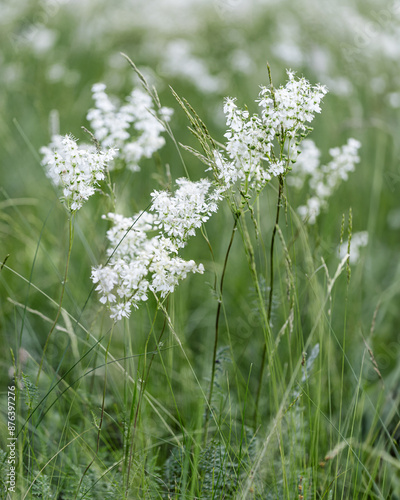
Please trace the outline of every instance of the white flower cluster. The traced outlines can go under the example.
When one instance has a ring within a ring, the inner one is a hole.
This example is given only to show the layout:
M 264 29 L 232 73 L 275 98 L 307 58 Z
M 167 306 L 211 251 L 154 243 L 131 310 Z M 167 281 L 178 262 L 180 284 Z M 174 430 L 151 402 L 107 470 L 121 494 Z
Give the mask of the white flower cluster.
M 217 205 L 212 194 L 208 195 L 211 186 L 210 181 L 203 179 L 194 183 L 185 178 L 180 178 L 175 182 L 179 187 L 173 197 L 166 191 L 154 191 L 151 195 L 153 201 L 152 210 L 158 214 L 154 223 L 159 226 L 167 236 L 173 238 L 175 244 L 179 247 L 184 246 L 187 238 L 195 234 L 195 229 L 198 228 L 209 219 L 212 213 L 217 211 Z
M 110 246 L 107 252 L 109 259 L 106 265 L 92 268 L 92 281 L 97 285 L 96 289 L 101 295 L 100 301 L 110 307 L 111 318 L 118 320 L 129 316 L 132 307 L 138 307 L 138 302 L 147 300 L 149 291 L 158 294 L 163 298 L 169 293 L 173 292 L 179 281 L 185 278 L 189 272 L 196 273 L 204 273 L 203 264 L 197 265 L 193 260 L 187 261 L 178 256 L 179 249 L 184 247 L 188 237 L 195 234 L 195 229 L 208 220 L 217 207 L 210 190 L 211 184 L 207 179 L 192 183 L 186 179 L 177 179 L 178 187 L 174 196 L 164 191 L 152 193 L 153 204 L 150 212 L 145 212 L 130 218 L 111 213 L 104 217 L 113 223 L 112 228 L 106 233 Z
M 95 189 L 99 182 L 103 180 L 105 176 L 104 172 L 105 166 L 111 162 L 115 155 L 115 150 L 109 149 L 106 153 L 102 152 L 97 152 L 94 147 L 87 147 L 83 149 L 79 149 L 76 141 L 72 136 L 67 135 L 65 136 L 54 135 L 50 144 L 46 147 L 42 147 L 40 151 L 43 156 L 42 163 L 46 170 L 46 174 L 52 181 L 56 187 L 61 187 L 63 191 L 62 198 L 68 209 L 72 212 L 80 209 L 85 201 L 94 194 Z
M 305 139 L 301 144 L 297 152 L 299 152 L 294 169 L 294 175 L 287 176 L 286 181 L 288 185 L 301 189 L 309 176 L 314 176 L 320 165 L 320 160 L 321 152 L 315 144 L 313 140 L 309 139 Z
M 352 234 L 350 244 L 350 255 L 349 260 L 351 264 L 356 264 L 360 257 L 360 248 L 365 247 L 368 245 L 369 236 L 367 231 L 357 232 Z M 338 248 L 338 254 L 340 259 L 344 258 L 348 251 L 348 241 L 344 241 Z
M 350 138 L 344 146 L 330 149 L 331 161 L 325 165 L 320 165 L 319 158 L 320 154 L 318 149 L 311 140 L 304 141 L 302 145 L 302 151 L 296 163 L 296 175 L 297 183 L 293 183 L 296 187 L 301 188 L 307 177 L 310 190 L 312 194 L 305 205 L 298 207 L 298 214 L 310 224 L 315 224 L 316 220 L 322 209 L 326 208 L 327 204 L 327 199 L 331 196 L 342 180 L 347 180 L 349 172 L 355 171 L 355 166 L 360 160 L 358 153 L 361 143 L 355 139 Z
M 262 114 L 263 122 L 268 131 L 277 135 L 283 141 L 285 138 L 294 140 L 298 134 L 307 130 L 306 123 L 310 123 L 313 119 L 315 114 L 321 112 L 320 104 L 324 96 L 327 92 L 327 87 L 318 84 L 313 87 L 304 77 L 296 80 L 294 72 L 287 70 L 288 81 L 284 87 L 280 87 L 276 89 L 265 87 L 261 87 L 259 104 L 262 109 Z
M 135 88 L 127 98 L 127 102 L 121 106 L 113 103 L 105 92 L 106 86 L 102 83 L 98 83 L 92 86 L 93 97 L 95 104 L 95 108 L 89 110 L 87 117 L 94 135 L 102 147 L 113 147 L 118 148 L 118 157 L 126 162 L 127 167 L 133 171 L 139 170 L 139 163 L 142 158 L 150 158 L 154 152 L 160 149 L 165 143 L 165 139 L 161 135 L 165 130 L 163 123 L 169 121 L 173 111 L 169 108 L 163 107 L 156 111 L 151 97 L 144 91 Z
M 261 87 L 258 102 L 261 109 L 261 116 L 257 114 L 250 115 L 249 111 L 238 108 L 235 103 L 235 99 L 227 98 L 224 107 L 228 129 L 226 133 L 228 160 L 221 152 L 215 151 L 215 173 L 220 183 L 228 189 L 237 181 L 247 184 L 259 190 L 273 177 L 285 173 L 290 160 L 295 161 L 294 156 L 287 158 L 282 152 L 285 147 L 294 154 L 292 145 L 300 143 L 304 134 L 308 128 L 307 123 L 312 121 L 315 113 L 321 112 L 320 104 L 323 97 L 328 90 L 321 85 L 313 86 L 304 78 L 296 79 L 293 72 L 288 71 L 288 81 L 284 87 L 274 88 Z M 278 153 L 274 145 L 275 139 L 278 141 Z

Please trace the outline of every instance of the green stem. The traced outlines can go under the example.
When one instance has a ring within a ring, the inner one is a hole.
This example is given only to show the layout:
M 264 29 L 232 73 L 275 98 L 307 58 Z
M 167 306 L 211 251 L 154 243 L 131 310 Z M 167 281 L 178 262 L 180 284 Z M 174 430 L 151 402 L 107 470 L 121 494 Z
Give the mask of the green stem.
M 73 238 L 73 214 L 71 214 L 68 220 L 69 226 L 69 239 L 67 259 L 66 264 L 64 276 L 58 308 L 57 313 L 46 339 L 39 367 L 38 374 L 36 380 L 36 385 L 38 385 L 39 380 L 42 369 L 45 356 L 48 346 L 50 338 L 57 324 L 59 317 L 61 313 L 63 300 L 67 279 L 72 248 Z
M 233 242 L 237 227 L 238 220 L 238 216 L 236 213 L 234 216 L 235 218 L 230 240 L 225 257 L 223 268 L 221 276 L 220 287 L 220 291 L 218 301 L 217 313 L 216 314 L 214 343 L 212 364 L 211 371 L 210 387 L 209 389 L 208 404 L 206 410 L 205 422 L 204 431 L 204 445 L 207 441 L 209 421 L 210 414 L 212 403 L 213 389 L 215 377 L 215 369 L 217 352 L 219 333 L 219 326 L 220 316 L 222 305 L 223 285 L 229 256 L 230 252 Z
M 268 307 L 268 313 L 267 311 L 268 321 L 271 317 L 272 305 L 273 294 L 274 280 L 274 246 L 277 228 L 279 221 L 280 210 L 283 190 L 283 178 L 281 174 L 279 177 L 279 186 L 277 206 L 276 218 L 271 240 L 270 253 L 270 287 Z
M 141 404 L 148 380 L 151 367 L 156 354 L 157 350 L 154 350 L 149 363 L 146 370 L 146 360 L 147 348 L 153 328 L 152 328 L 146 342 L 144 363 L 142 373 L 142 381 L 140 387 L 139 396 L 135 414 L 134 418 L 132 434 L 131 439 L 131 444 L 129 456 L 129 461 L 127 471 L 126 492 L 126 496 L 128 495 L 130 471 L 135 450 L 135 438 L 139 416 Z M 167 323 L 167 319 L 165 315 L 162 328 L 159 336 L 157 342 L 158 347 L 165 331 Z M 157 316 L 158 308 L 157 309 L 155 316 Z M 168 305 L 168 298 L 167 303 Z
M 270 252 L 270 285 L 268 305 L 267 316 L 268 327 L 269 329 L 271 317 L 273 296 L 274 278 L 274 248 L 276 233 L 279 222 L 280 209 L 281 205 L 283 190 L 283 176 L 279 175 L 279 187 L 278 196 L 276 217 L 271 239 Z M 267 350 L 267 343 L 265 343 L 263 349 L 258 385 L 256 396 L 254 416 L 254 427 L 257 427 L 257 421 L 259 402 L 261 391 L 263 377 L 264 373 Z
M 105 401 L 106 391 L 107 378 L 108 364 L 108 356 L 112 338 L 115 322 L 114 322 L 111 330 L 109 339 L 105 354 L 105 359 L 104 363 L 105 369 L 105 373 L 103 390 L 102 401 L 101 415 L 98 427 L 96 451 L 91 461 L 86 468 L 83 473 L 81 478 L 75 495 L 74 500 L 76 500 L 81 486 L 84 478 L 87 473 L 94 462 L 98 454 L 100 445 L 100 438 L 104 416 Z

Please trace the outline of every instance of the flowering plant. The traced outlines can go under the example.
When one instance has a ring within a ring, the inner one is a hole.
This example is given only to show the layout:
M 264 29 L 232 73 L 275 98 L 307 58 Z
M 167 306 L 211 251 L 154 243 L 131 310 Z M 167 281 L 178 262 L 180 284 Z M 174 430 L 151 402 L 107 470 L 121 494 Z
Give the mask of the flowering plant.
M 139 171 L 139 161 L 144 158 L 150 158 L 154 152 L 164 146 L 165 140 L 161 133 L 165 130 L 164 123 L 169 121 L 173 112 L 171 108 L 161 107 L 156 111 L 151 96 L 141 89 L 134 88 L 123 106 L 119 106 L 113 102 L 106 93 L 106 86 L 102 83 L 96 83 L 92 88 L 95 107 L 89 110 L 87 117 L 96 138 L 103 147 L 113 147 L 118 148 L 119 152 L 118 158 L 124 161 L 128 168 L 133 171 Z
M 112 161 L 116 154 L 115 150 L 110 147 L 106 153 L 96 150 L 94 146 L 89 146 L 79 149 L 77 142 L 70 134 L 63 137 L 58 135 L 54 135 L 50 144 L 46 147 L 42 147 L 40 151 L 43 156 L 42 163 L 48 176 L 56 187 L 62 188 L 62 200 L 70 211 L 74 212 L 80 209 L 85 201 L 95 193 L 95 188 L 105 177 L 105 168 Z
M 326 87 L 319 85 L 312 87 L 305 78 L 297 79 L 292 71 L 288 71 L 288 81 L 285 86 L 277 88 L 261 86 L 259 97 L 256 101 L 261 109 L 261 114 L 250 114 L 247 109 L 243 110 L 237 107 L 235 103 L 236 99 L 229 98 L 225 100 L 224 111 L 228 128 L 225 137 L 227 138 L 226 155 L 219 151 L 214 151 L 215 161 L 214 173 L 218 181 L 226 189 L 230 189 L 238 180 L 242 191 L 252 187 L 259 192 L 272 178 L 287 173 L 290 168 L 290 162 L 294 162 L 297 157 L 297 147 L 306 134 L 310 130 L 307 124 L 313 120 L 315 114 L 321 111 L 320 104 L 327 91 Z
M 145 211 L 129 218 L 112 213 L 102 217 L 111 221 L 113 225 L 106 234 L 110 245 L 107 251 L 108 259 L 106 264 L 92 268 L 92 281 L 97 285 L 96 289 L 101 295 L 100 301 L 110 307 L 111 318 L 118 320 L 129 316 L 132 307 L 138 307 L 139 302 L 147 300 L 149 291 L 165 299 L 168 293 L 173 292 L 180 279 L 185 279 L 188 273 L 204 273 L 204 268 L 202 264 L 197 265 L 193 260 L 186 261 L 179 256 L 179 249 L 185 247 L 188 237 L 195 235 L 195 230 L 208 220 L 217 207 L 211 188 L 211 182 L 205 179 L 195 182 L 182 178 L 176 181 L 178 188 L 174 195 L 165 191 L 154 191 L 151 195 L 153 202 L 149 212 Z

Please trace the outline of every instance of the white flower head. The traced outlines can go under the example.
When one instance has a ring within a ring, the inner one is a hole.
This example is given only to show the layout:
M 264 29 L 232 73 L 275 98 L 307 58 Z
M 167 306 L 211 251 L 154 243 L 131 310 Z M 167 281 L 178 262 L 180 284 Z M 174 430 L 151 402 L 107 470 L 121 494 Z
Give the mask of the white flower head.
M 293 167 L 292 175 L 287 176 L 286 180 L 288 184 L 301 190 L 307 177 L 315 175 L 317 170 L 320 165 L 320 151 L 311 139 L 304 139 L 299 147 L 295 146 L 300 152 L 296 158 L 295 164 Z M 290 158 L 293 158 L 292 154 Z
M 306 123 L 310 123 L 313 120 L 315 113 L 320 113 L 321 109 L 320 105 L 323 97 L 327 92 L 327 87 L 320 85 L 313 86 L 304 78 L 296 79 L 293 71 L 287 69 L 288 81 L 284 87 L 282 86 L 276 89 L 265 87 L 261 87 L 259 103 L 262 110 L 263 121 L 266 127 L 272 129 L 283 138 L 295 139 L 298 133 L 306 130 Z
M 161 227 L 164 233 L 174 241 L 178 247 L 184 246 L 188 237 L 195 234 L 195 230 L 208 220 L 212 213 L 217 210 L 217 205 L 214 199 L 210 198 L 209 191 L 212 183 L 207 179 L 203 179 L 197 182 L 192 182 L 185 178 L 181 178 L 176 181 L 178 188 L 173 196 L 166 191 L 154 191 L 151 195 L 153 202 L 151 209 L 156 215 L 155 223 Z
M 111 149 L 104 153 L 96 151 L 94 147 L 79 148 L 75 139 L 71 135 L 61 136 L 55 135 L 52 139 L 50 145 L 46 147 L 42 147 L 40 151 L 43 156 L 42 163 L 45 169 L 47 175 L 52 181 L 55 186 L 62 189 L 62 194 L 61 198 L 65 203 L 68 209 L 72 212 L 80 209 L 85 201 L 94 194 L 96 186 L 104 179 L 105 175 L 104 171 L 106 167 L 113 159 L 115 155 L 115 150 Z
M 309 128 L 308 124 L 313 120 L 315 114 L 321 111 L 320 105 L 323 97 L 327 91 L 326 87 L 319 85 L 313 86 L 304 78 L 296 79 L 295 74 L 288 70 L 288 81 L 284 87 L 275 88 L 262 86 L 257 101 L 261 110 L 261 114 L 250 114 L 248 110 L 238 108 L 235 98 L 225 98 L 224 112 L 228 129 L 225 135 L 227 141 L 226 148 L 227 158 L 220 151 L 215 151 L 215 167 L 214 171 L 217 181 L 227 190 L 234 186 L 236 182 L 259 191 L 274 177 L 286 174 L 290 161 L 294 162 L 297 157 L 297 146 Z M 285 149 L 287 154 L 282 154 Z
M 350 138 L 344 146 L 330 149 L 329 153 L 332 158 L 326 165 L 320 165 L 320 152 L 313 142 L 309 140 L 304 140 L 300 147 L 301 152 L 297 160 L 293 169 L 293 175 L 290 182 L 288 177 L 288 183 L 297 188 L 301 188 L 307 179 L 310 195 L 307 205 L 300 206 L 297 210 L 300 216 L 310 224 L 314 224 L 318 216 L 322 209 L 328 207 L 328 200 L 343 180 L 347 180 L 349 173 L 355 171 L 355 166 L 360 160 L 358 153 L 361 143 L 355 139 Z
M 165 107 L 155 110 L 152 98 L 145 91 L 135 88 L 127 98 L 125 104 L 121 105 L 115 100 L 111 100 L 107 94 L 105 84 L 98 83 L 92 86 L 92 90 L 95 107 L 89 110 L 87 118 L 96 138 L 103 147 L 113 147 L 118 148 L 118 158 L 124 161 L 129 169 L 133 171 L 139 170 L 139 162 L 144 158 L 149 158 L 166 143 L 161 134 L 165 131 L 164 123 L 169 122 L 174 110 Z
M 204 268 L 202 264 L 197 265 L 193 260 L 186 261 L 178 255 L 180 249 L 185 246 L 187 240 L 217 209 L 217 204 L 220 194 L 211 191 L 211 182 L 205 179 L 195 182 L 182 178 L 176 181 L 178 187 L 173 195 L 165 191 L 156 191 L 152 193 L 153 204 L 150 212 L 145 212 L 129 218 L 118 214 L 110 213 L 103 217 L 111 222 L 112 226 L 107 233 L 109 244 L 107 251 L 108 260 L 106 265 L 92 268 L 92 280 L 101 296 L 100 301 L 109 307 L 112 319 L 116 321 L 129 316 L 132 307 L 138 307 L 139 303 L 147 300 L 149 292 L 155 294 L 162 298 L 173 292 L 179 281 L 186 278 L 189 273 L 204 273 Z
M 368 245 L 369 236 L 367 231 L 357 232 L 352 234 L 350 244 L 350 256 L 349 258 L 350 264 L 356 264 L 360 257 L 360 248 L 365 247 Z M 344 258 L 348 251 L 348 241 L 344 241 L 338 248 L 338 255 L 340 259 Z
M 301 218 L 311 225 L 315 224 L 318 216 L 320 214 L 321 210 L 324 206 L 324 201 L 317 197 L 313 196 L 308 199 L 306 205 L 299 206 L 297 210 Z

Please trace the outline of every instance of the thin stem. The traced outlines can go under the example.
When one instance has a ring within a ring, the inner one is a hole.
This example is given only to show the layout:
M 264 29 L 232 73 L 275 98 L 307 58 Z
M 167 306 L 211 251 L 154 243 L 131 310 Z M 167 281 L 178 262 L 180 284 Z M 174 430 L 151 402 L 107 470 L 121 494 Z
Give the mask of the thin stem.
M 83 473 L 81 478 L 75 495 L 74 500 L 76 500 L 77 497 L 84 478 L 90 468 L 94 462 L 98 454 L 100 445 L 100 438 L 102 427 L 104 415 L 105 402 L 106 390 L 107 379 L 108 363 L 108 355 L 115 323 L 113 323 L 108 343 L 105 354 L 105 360 L 104 364 L 105 368 L 105 373 L 103 390 L 101 414 L 99 423 L 98 428 L 96 451 L 91 461 L 86 468 Z
M 64 277 L 62 284 L 61 293 L 57 313 L 53 323 L 49 332 L 46 339 L 39 367 L 38 374 L 36 380 L 36 385 L 38 385 L 39 379 L 42 369 L 45 356 L 48 346 L 50 338 L 57 324 L 59 317 L 61 313 L 64 294 L 66 286 L 70 260 L 72 248 L 73 238 L 73 214 L 71 214 L 68 220 L 69 230 L 69 238 L 68 251 Z
M 279 222 L 280 209 L 281 205 L 283 189 L 283 178 L 281 174 L 279 177 L 279 186 L 277 206 L 276 218 L 271 239 L 270 254 L 270 287 L 268 307 L 267 315 L 269 321 L 271 317 L 272 305 L 273 294 L 274 280 L 274 246 L 277 229 Z
M 267 315 L 268 327 L 270 324 L 273 298 L 274 276 L 274 247 L 276 234 L 278 225 L 283 191 L 283 176 L 279 175 L 279 187 L 277 205 L 276 217 L 271 239 L 270 252 L 270 285 L 268 305 Z M 263 349 L 260 372 L 256 396 L 254 416 L 254 427 L 257 427 L 257 421 L 259 402 L 265 365 L 267 350 L 267 345 L 265 342 Z
M 131 441 L 131 446 L 130 450 L 128 467 L 127 472 L 126 491 L 126 495 L 128 494 L 130 473 L 135 447 L 135 438 L 140 408 L 143 397 L 149 377 L 150 370 L 156 353 L 159 351 L 156 348 L 153 352 L 145 374 L 146 366 L 146 354 L 143 368 L 142 375 L 142 379 L 140 389 L 139 396 L 134 419 Z M 167 319 L 165 315 L 162 328 L 159 336 L 157 342 L 158 347 L 165 331 L 167 323 Z M 150 335 L 146 343 L 146 347 L 145 351 L 147 354 L 147 347 Z M 166 302 L 169 303 L 169 297 Z M 157 308 L 156 315 L 157 315 L 158 310 Z
M 238 217 L 237 213 L 234 216 L 235 218 L 230 240 L 225 257 L 223 268 L 221 276 L 220 287 L 220 292 L 218 300 L 218 304 L 216 316 L 215 327 L 215 333 L 211 373 L 210 386 L 208 400 L 208 408 L 206 409 L 204 439 L 204 443 L 207 442 L 209 419 L 212 403 L 213 388 L 214 384 L 215 376 L 215 368 L 219 334 L 219 323 L 222 304 L 223 285 L 229 256 L 230 252 L 233 242 L 237 227 Z

